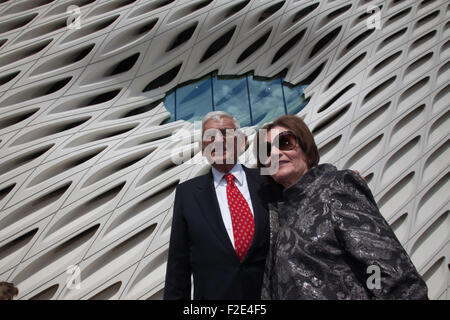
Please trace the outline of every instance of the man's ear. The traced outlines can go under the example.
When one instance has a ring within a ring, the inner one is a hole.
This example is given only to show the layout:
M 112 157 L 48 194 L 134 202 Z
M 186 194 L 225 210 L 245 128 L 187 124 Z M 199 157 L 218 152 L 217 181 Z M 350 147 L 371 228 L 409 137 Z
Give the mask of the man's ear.
M 239 150 L 238 148 L 239 154 L 241 154 L 246 151 L 249 145 L 248 140 L 248 139 L 247 135 L 239 130 L 238 133 L 238 137 L 237 142 L 239 146 Z

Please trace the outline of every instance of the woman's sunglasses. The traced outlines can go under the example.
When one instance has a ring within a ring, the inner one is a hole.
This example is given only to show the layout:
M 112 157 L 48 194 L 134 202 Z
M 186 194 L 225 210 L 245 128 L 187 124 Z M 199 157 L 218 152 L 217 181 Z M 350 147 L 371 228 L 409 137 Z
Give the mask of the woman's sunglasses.
M 282 151 L 287 151 L 295 149 L 298 146 L 302 147 L 301 146 L 300 141 L 296 135 L 291 131 L 284 131 L 279 134 L 274 140 L 276 143 L 278 140 L 278 149 Z M 272 145 L 270 142 L 266 142 L 267 146 L 267 157 L 270 157 L 272 150 Z

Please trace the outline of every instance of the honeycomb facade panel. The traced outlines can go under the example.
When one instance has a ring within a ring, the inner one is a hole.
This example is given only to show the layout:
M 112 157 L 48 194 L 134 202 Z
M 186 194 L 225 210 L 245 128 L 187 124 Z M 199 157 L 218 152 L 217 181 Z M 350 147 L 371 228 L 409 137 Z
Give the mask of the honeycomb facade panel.
M 307 84 L 305 91 L 310 103 L 298 113 L 313 131 L 323 162 L 330 162 L 341 168 L 357 169 L 366 178 L 383 214 L 428 284 L 430 299 L 448 299 L 450 294 L 449 259 L 449 108 L 450 7 L 447 1 L 389 1 L 223 0 L 126 0 L 10 1 L 0 3 L 0 280 L 16 283 L 20 290 L 18 299 L 161 299 L 163 292 L 175 187 L 179 183 L 207 172 L 208 167 L 202 159 L 198 145 L 199 133 L 194 124 L 184 120 L 168 121 L 171 115 L 162 101 L 166 94 L 187 83 L 215 73 L 219 75 L 243 75 L 250 72 L 259 77 L 272 78 L 281 75 L 292 85 Z M 250 166 L 255 165 L 250 149 L 240 159 Z M 245 128 L 253 142 L 254 128 Z

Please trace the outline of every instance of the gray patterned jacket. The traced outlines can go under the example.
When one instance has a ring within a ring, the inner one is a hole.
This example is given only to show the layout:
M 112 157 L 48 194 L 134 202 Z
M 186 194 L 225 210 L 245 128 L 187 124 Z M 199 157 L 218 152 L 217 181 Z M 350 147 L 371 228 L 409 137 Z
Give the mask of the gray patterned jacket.
M 427 299 L 427 287 L 390 227 L 380 213 L 370 190 L 364 180 L 352 171 L 348 170 L 339 171 L 331 164 L 322 164 L 311 169 L 292 186 L 283 191 L 283 201 L 269 204 L 270 214 L 270 249 L 267 257 L 262 292 L 262 299 Z

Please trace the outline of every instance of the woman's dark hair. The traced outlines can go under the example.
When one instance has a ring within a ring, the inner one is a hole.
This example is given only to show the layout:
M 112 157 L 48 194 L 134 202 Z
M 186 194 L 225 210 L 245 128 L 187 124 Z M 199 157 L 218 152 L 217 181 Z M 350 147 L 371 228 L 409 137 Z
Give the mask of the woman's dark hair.
M 259 146 L 260 132 L 265 130 L 265 132 L 269 132 L 272 128 L 277 127 L 283 127 L 288 129 L 294 133 L 299 140 L 300 147 L 301 147 L 306 157 L 307 164 L 309 169 L 318 165 L 320 158 L 319 154 L 318 149 L 315 143 L 314 138 L 308 127 L 300 117 L 292 115 L 286 115 L 280 117 L 271 123 L 265 125 L 257 132 L 256 141 L 256 149 Z M 260 161 L 259 157 L 257 157 L 257 163 L 259 169 L 264 166 Z M 256 153 L 259 155 L 259 152 Z

